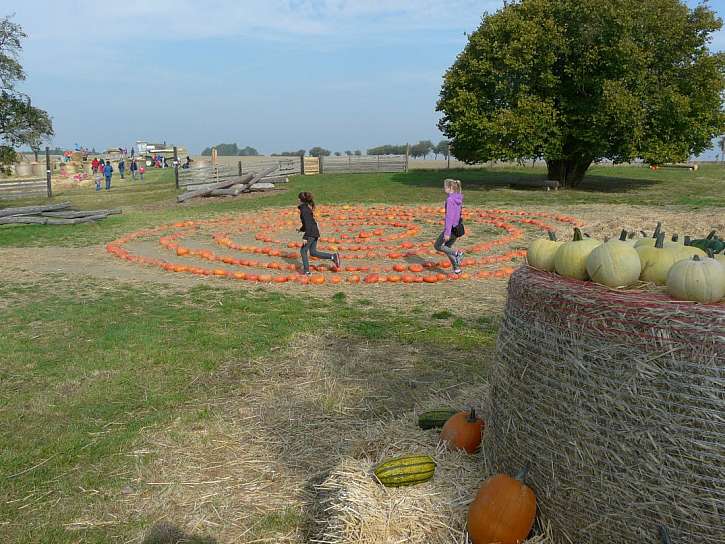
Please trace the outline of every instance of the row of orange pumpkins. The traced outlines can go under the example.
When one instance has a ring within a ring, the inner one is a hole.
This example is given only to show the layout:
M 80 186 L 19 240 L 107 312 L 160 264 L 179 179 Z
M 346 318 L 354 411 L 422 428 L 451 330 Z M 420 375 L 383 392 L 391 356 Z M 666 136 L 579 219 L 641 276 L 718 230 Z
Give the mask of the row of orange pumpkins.
M 624 230 L 619 238 L 603 241 L 583 236 L 579 228 L 575 228 L 573 239 L 567 242 L 557 241 L 551 231 L 548 239 L 536 239 L 529 245 L 527 259 L 530 266 L 578 280 L 588 280 L 613 288 L 629 287 L 639 281 L 665 286 L 673 299 L 706 303 L 716 303 L 725 297 L 725 254 L 709 255 L 701 249 L 678 240 L 676 235 L 666 242 L 664 233 L 660 232 L 658 224 L 654 237 L 632 238 Z

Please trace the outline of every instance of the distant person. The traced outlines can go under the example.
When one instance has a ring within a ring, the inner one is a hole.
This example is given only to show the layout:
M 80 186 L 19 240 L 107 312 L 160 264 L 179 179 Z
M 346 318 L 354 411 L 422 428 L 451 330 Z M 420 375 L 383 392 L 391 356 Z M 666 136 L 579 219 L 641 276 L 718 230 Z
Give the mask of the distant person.
M 125 173 L 125 161 L 122 157 L 119 161 L 118 166 L 119 173 L 120 177 L 120 179 L 124 179 Z
M 340 258 L 339 253 L 333 254 L 317 251 L 317 245 L 320 235 L 319 229 L 314 216 L 315 203 L 312 194 L 308 192 L 300 192 L 298 195 L 299 203 L 298 207 L 300 214 L 300 219 L 302 224 L 299 231 L 304 233 L 303 238 L 303 245 L 300 251 L 303 263 L 303 273 L 308 276 L 310 275 L 308 254 L 322 260 L 332 260 L 336 268 L 340 269 Z
M 91 163 L 92 168 L 92 172 L 95 173 L 99 170 L 98 169 L 100 163 L 98 159 L 96 158 L 94 158 Z
M 105 188 L 108 192 L 109 191 L 111 187 L 111 183 L 113 171 L 113 168 L 110 161 L 108 161 L 105 166 L 103 171 L 105 179 Z
M 99 166 L 101 169 L 102 170 L 105 166 L 105 161 L 102 157 L 99 161 Z
M 103 174 L 102 169 L 100 166 L 100 161 L 95 171 L 95 175 L 96 191 L 100 191 L 101 189 L 101 183 L 103 178 Z
M 137 179 L 136 178 L 136 174 L 138 170 L 138 166 L 137 162 L 135 158 L 132 158 L 130 166 L 131 175 L 133 180 Z
M 434 247 L 437 251 L 445 253 L 450 261 L 455 274 L 461 274 L 461 261 L 464 253 L 460 251 L 454 251 L 452 247 L 458 238 L 463 234 L 459 229 L 463 228 L 461 223 L 463 198 L 460 180 L 446 179 L 444 182 L 444 191 L 448 195 L 445 204 L 445 216 L 444 229 L 435 242 Z
M 141 164 L 139 167 L 140 180 L 143 181 L 144 179 L 145 168 L 144 164 Z

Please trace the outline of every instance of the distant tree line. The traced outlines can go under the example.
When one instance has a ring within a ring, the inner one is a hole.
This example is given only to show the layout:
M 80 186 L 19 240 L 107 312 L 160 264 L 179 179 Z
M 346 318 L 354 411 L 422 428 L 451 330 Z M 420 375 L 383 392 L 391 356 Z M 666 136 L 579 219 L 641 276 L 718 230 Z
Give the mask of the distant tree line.
M 429 140 L 422 140 L 410 146 L 410 155 L 414 158 L 424 158 L 431 154 L 435 155 L 436 160 L 440 154 L 447 159 L 450 153 L 450 144 L 448 140 L 441 140 L 438 144 L 434 144 Z M 404 155 L 406 152 L 407 145 L 389 145 L 389 144 L 371 148 L 367 150 L 367 155 Z
M 212 147 L 216 149 L 219 156 L 258 156 L 260 155 L 255 148 L 248 146 L 240 149 L 236 143 L 230 144 L 226 144 L 222 143 Z M 211 147 L 206 147 L 202 152 L 202 156 L 210 156 L 213 148 Z
M 424 158 L 431 154 L 437 159 L 439 155 L 448 158 L 450 151 L 450 144 L 448 140 L 443 140 L 435 144 L 429 140 L 422 140 L 410 146 L 410 155 L 414 158 Z M 308 155 L 312 157 L 323 157 L 333 155 L 337 157 L 346 156 L 362 156 L 361 150 L 350 150 L 333 152 L 320 146 L 315 146 L 307 151 L 303 149 L 292 151 L 285 151 L 271 154 L 271 156 L 282 157 L 299 157 Z M 256 149 L 248 146 L 241 149 L 235 144 L 219 144 L 215 146 L 218 156 L 260 156 Z M 406 155 L 407 144 L 395 145 L 387 144 L 367 149 L 367 155 Z M 212 147 L 208 147 L 202 151 L 202 155 L 211 156 Z

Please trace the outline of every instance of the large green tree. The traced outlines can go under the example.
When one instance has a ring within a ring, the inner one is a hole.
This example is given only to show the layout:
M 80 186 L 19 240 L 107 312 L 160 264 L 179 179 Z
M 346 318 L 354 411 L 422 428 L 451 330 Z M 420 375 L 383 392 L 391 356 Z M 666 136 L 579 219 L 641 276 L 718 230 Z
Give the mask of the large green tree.
M 443 113 L 438 126 L 451 141 L 452 154 L 465 162 L 545 158 L 549 177 L 565 186 L 576 186 L 592 163 L 603 158 L 622 163 L 639 158 L 651 164 L 684 160 L 709 148 L 714 137 L 724 132 L 723 93 L 725 89 L 725 53 L 710 53 L 708 46 L 711 34 L 721 28 L 722 21 L 704 4 L 691 9 L 679 0 L 524 0 L 508 3 L 495 14 L 485 15 L 479 28 L 469 36 L 468 44 L 446 74 L 437 109 Z
M 52 123 L 47 113 L 40 109 L 32 106 L 30 97 L 16 88 L 18 82 L 25 80 L 26 75 L 18 59 L 22 48 L 22 40 L 27 37 L 20 25 L 13 23 L 9 17 L 0 19 L 0 170 L 5 171 L 16 159 L 15 147 L 27 146 L 35 150 L 39 149 L 41 142 L 53 135 Z

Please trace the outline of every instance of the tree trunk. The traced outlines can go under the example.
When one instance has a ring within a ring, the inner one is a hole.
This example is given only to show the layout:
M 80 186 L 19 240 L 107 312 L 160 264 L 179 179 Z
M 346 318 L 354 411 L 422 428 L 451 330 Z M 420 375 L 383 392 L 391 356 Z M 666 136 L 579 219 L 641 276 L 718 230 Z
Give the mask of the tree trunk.
M 547 160 L 547 180 L 558 181 L 561 187 L 576 187 L 581 183 L 587 170 L 593 161 L 593 159 L 586 157 L 579 157 L 575 158 L 551 160 Z

